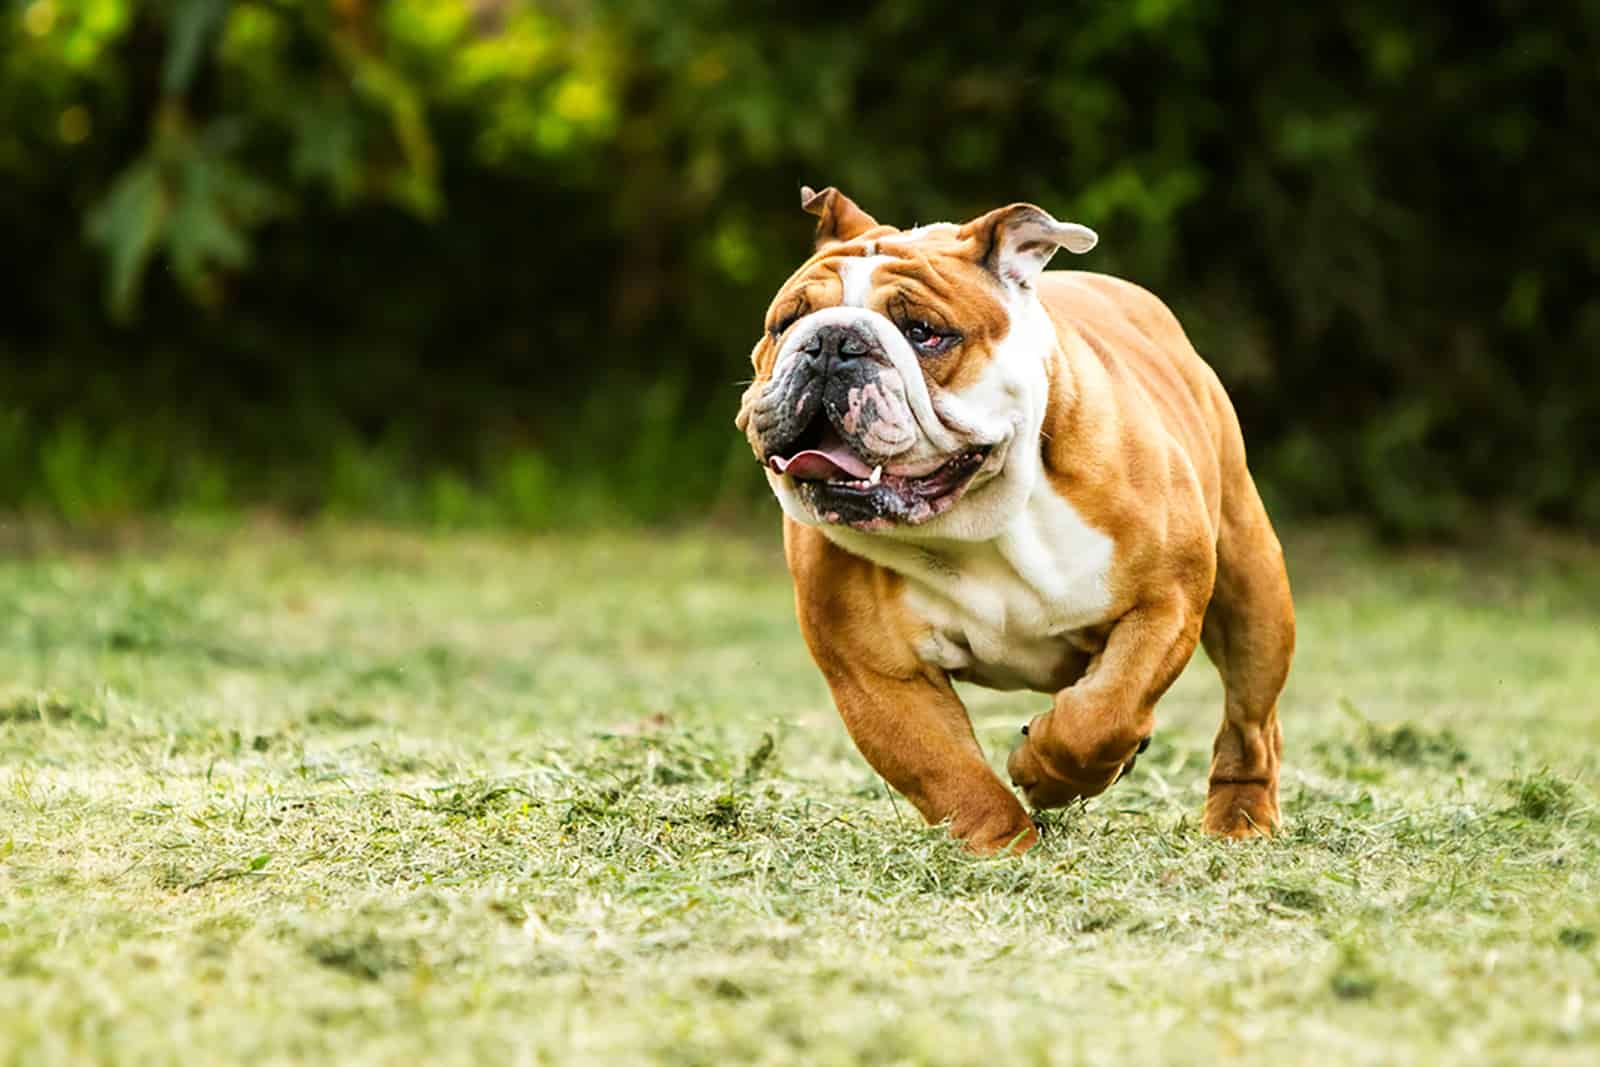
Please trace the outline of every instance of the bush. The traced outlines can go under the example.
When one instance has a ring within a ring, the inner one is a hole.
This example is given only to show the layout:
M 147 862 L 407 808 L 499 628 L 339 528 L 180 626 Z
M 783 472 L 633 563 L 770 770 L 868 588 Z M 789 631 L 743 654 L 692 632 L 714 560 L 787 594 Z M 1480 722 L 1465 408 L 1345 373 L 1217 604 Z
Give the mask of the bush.
M 800 182 L 839 184 L 886 221 L 954 219 L 1023 198 L 1099 229 L 1103 243 L 1085 266 L 1131 276 L 1167 298 L 1231 388 L 1274 504 L 1302 512 L 1366 512 L 1395 534 L 1448 534 L 1492 507 L 1551 521 L 1600 525 L 1600 385 L 1592 371 L 1600 343 L 1600 170 L 1597 68 L 1585 46 L 1600 33 L 1600 4 L 1503 2 L 1469 14 L 1452 4 L 1237 7 L 1208 0 L 1059 4 L 998 19 L 985 7 L 928 0 L 794 8 L 720 0 L 598 0 L 587 5 L 494 1 L 30 0 L 0 17 L 0 216 L 10 244 L 0 401 L 0 505 L 46 507 L 77 517 L 151 506 L 276 505 L 541 522 L 610 510 L 655 519 L 753 498 L 760 481 L 728 425 L 766 299 L 806 250 L 809 221 L 794 208 Z

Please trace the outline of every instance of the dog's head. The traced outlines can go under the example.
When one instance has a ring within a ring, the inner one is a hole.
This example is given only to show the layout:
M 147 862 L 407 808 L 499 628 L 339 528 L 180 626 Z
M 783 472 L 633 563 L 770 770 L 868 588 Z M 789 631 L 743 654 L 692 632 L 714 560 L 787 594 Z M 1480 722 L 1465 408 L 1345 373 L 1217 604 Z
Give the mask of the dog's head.
M 767 312 L 764 335 L 753 351 L 756 377 L 745 393 L 738 419 L 787 515 L 804 524 L 885 533 L 916 529 L 919 535 L 974 540 L 995 536 L 1027 497 L 1039 471 L 1038 436 L 1050 390 L 1045 359 L 1058 343 L 1032 283 L 1059 248 L 1085 253 L 1096 244 L 1096 234 L 1025 203 L 1001 208 L 961 225 L 937 224 L 904 231 L 879 223 L 835 189 L 819 192 L 802 189 L 802 207 L 819 217 L 815 252 L 783 285 Z

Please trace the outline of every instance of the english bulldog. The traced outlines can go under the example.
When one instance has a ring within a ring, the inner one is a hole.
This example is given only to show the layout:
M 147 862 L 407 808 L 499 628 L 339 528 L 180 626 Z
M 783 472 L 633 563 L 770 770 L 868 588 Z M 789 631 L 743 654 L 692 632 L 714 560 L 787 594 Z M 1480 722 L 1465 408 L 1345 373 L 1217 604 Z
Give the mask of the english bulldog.
M 804 639 L 860 752 L 930 823 L 943 823 L 974 852 L 1021 851 L 1039 840 L 1035 822 L 986 761 L 953 681 L 1052 694 L 1052 707 L 1026 724 L 1007 764 L 1011 781 L 1035 809 L 1098 795 L 1130 770 L 1152 734 L 1156 704 L 1203 642 L 1225 685 L 1223 719 L 1214 743 L 1202 828 L 1228 838 L 1270 834 L 1279 823 L 1277 789 L 1282 738 L 1276 708 L 1295 646 L 1293 606 L 1281 548 L 1249 472 L 1240 427 L 1224 388 L 1161 300 L 1131 282 L 1096 273 L 1044 270 L 1059 248 L 1085 254 L 1098 242 L 1094 231 L 1015 203 L 966 222 L 901 229 L 879 223 L 836 189 L 802 190 L 802 208 L 818 217 L 814 250 L 770 304 L 738 420 L 784 512 L 784 543 Z

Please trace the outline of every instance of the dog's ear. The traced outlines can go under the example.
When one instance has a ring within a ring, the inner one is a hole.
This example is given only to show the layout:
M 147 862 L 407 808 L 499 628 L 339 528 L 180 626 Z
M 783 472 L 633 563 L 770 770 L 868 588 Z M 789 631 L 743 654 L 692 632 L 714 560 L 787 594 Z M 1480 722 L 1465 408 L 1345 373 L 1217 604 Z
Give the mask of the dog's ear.
M 992 211 L 965 224 L 961 233 L 974 241 L 984 265 L 1003 280 L 1025 288 L 1031 286 L 1060 247 L 1075 253 L 1085 253 L 1096 245 L 1098 238 L 1093 230 L 1079 224 L 1059 222 L 1043 209 L 1030 204 L 1018 203 Z
M 819 217 L 815 235 L 815 247 L 819 249 L 828 243 L 848 241 L 881 225 L 848 197 L 831 186 L 818 192 L 807 186 L 801 186 L 801 206 L 803 210 Z

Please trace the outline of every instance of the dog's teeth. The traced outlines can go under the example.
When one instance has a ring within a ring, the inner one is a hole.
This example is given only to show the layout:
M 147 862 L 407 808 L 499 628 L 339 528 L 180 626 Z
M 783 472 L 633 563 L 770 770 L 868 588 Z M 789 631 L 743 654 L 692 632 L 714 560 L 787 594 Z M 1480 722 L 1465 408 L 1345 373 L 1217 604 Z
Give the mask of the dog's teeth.
M 883 469 L 881 465 L 874 467 L 869 480 L 868 485 L 875 486 L 880 483 Z

